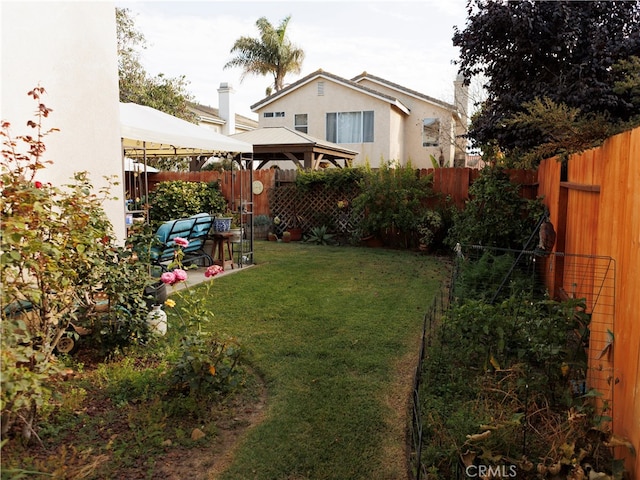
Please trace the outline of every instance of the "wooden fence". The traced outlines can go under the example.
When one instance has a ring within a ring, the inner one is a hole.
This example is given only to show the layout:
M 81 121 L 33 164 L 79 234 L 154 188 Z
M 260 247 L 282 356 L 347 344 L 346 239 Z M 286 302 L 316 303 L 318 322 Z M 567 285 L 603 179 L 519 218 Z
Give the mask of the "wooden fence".
M 262 192 L 253 195 L 253 209 L 254 217 L 261 214 L 270 215 L 270 211 L 268 194 L 269 190 L 275 186 L 276 176 L 276 170 L 256 170 L 252 172 L 245 170 L 219 172 L 213 171 L 185 172 L 160 172 L 149 176 L 149 190 L 153 191 L 158 183 L 165 181 L 178 181 L 176 180 L 195 182 L 219 182 L 223 196 L 227 199 L 230 207 L 235 210 L 240 206 L 239 201 L 248 201 L 252 187 L 252 182 L 260 182 L 263 188 Z
M 222 172 L 209 171 L 195 172 L 160 172 L 149 176 L 149 188 L 151 192 L 159 182 L 177 180 L 199 182 L 206 182 L 219 181 L 224 196 L 230 204 L 242 195 L 243 199 L 247 198 L 250 190 L 249 171 L 243 170 L 232 172 L 228 171 Z M 469 196 L 469 188 L 479 175 L 479 170 L 468 168 L 442 168 L 440 169 L 423 169 L 418 172 L 422 176 L 433 174 L 433 188 L 434 192 L 450 197 L 454 204 L 461 209 Z M 254 214 L 271 214 L 268 193 L 273 188 L 280 185 L 295 182 L 297 170 L 284 170 L 268 169 L 252 171 L 253 181 L 260 181 L 264 189 L 262 193 L 254 196 Z M 525 198 L 536 199 L 537 183 L 537 172 L 532 170 L 515 170 L 506 170 L 512 181 L 520 185 L 522 194 Z
M 625 457 L 625 465 L 631 479 L 637 479 L 640 471 L 640 167 L 640 127 L 609 138 L 598 148 L 571 156 L 564 169 L 556 159 L 548 159 L 542 162 L 538 170 L 538 194 L 544 198 L 557 233 L 555 251 L 594 259 L 585 267 L 582 280 L 570 279 L 560 263 L 552 272 L 545 268 L 548 289 L 560 296 L 570 294 L 571 289 L 586 278 L 597 279 L 588 286 L 591 291 L 588 301 L 594 305 L 591 321 L 592 325 L 609 322 L 612 330 L 592 328 L 589 349 L 591 387 L 596 388 L 612 401 L 612 428 L 614 433 L 629 440 L 633 444 L 638 455 L 632 455 L 624 446 L 616 449 L 616 457 Z M 598 270 L 598 262 L 603 258 L 611 258 L 606 276 Z M 602 301 L 603 292 L 614 292 L 614 301 Z

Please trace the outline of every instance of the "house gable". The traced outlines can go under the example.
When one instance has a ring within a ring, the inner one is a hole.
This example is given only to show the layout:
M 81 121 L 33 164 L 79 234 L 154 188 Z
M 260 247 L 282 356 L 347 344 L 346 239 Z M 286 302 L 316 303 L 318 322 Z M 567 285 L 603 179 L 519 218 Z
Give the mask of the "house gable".
M 442 101 L 408 88 L 373 75 L 363 72 L 363 73 L 353 78 L 351 81 L 365 87 L 370 84 L 374 87 L 378 86 L 383 87 L 407 96 L 412 97 L 418 100 L 432 104 L 434 106 L 455 112 L 457 110 L 455 106 L 446 102 Z
M 408 115 L 410 110 L 396 98 L 358 84 L 352 81 L 319 69 L 294 83 L 254 104 L 250 107 L 252 111 L 259 111 L 276 101 L 311 83 L 324 80 L 338 84 L 355 91 L 371 97 L 388 103 L 399 110 Z

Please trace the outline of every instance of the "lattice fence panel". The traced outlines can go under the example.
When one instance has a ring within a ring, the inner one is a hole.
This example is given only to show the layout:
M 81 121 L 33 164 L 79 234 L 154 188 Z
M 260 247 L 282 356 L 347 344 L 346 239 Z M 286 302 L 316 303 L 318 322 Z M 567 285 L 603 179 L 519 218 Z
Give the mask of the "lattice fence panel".
M 281 221 L 278 234 L 289 228 L 301 228 L 304 233 L 308 233 L 312 228 L 326 225 L 330 231 L 342 237 L 350 237 L 356 230 L 358 225 L 362 218 L 354 214 L 352 207 L 352 202 L 359 192 L 357 188 L 342 192 L 327 190 L 320 186 L 307 191 L 300 191 L 294 184 L 285 184 L 270 190 L 269 195 L 270 209 L 274 217 L 279 217 Z

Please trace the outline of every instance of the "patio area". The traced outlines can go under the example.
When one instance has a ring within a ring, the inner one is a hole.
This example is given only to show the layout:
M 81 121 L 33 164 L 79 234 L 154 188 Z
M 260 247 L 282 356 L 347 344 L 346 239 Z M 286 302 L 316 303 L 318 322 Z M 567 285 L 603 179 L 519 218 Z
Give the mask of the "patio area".
M 213 278 L 219 278 L 246 270 L 256 266 L 253 264 L 245 264 L 241 265 L 235 264 L 233 268 L 228 268 L 214 277 L 209 278 L 205 277 L 206 267 L 201 266 L 193 269 L 187 269 L 188 277 L 186 281 L 177 283 L 174 288 L 170 293 L 181 290 L 187 287 L 195 286 L 204 282 L 209 281 Z

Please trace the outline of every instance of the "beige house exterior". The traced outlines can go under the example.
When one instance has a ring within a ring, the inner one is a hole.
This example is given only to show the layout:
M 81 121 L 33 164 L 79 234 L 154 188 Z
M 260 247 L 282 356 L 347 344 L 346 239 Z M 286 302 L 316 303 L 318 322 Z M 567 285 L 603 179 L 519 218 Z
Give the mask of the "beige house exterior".
M 409 161 L 416 168 L 432 168 L 432 156 L 444 166 L 464 165 L 466 141 L 459 136 L 466 133 L 467 117 L 467 99 L 466 90 L 460 78 L 454 82 L 458 106 L 441 101 L 364 72 L 350 80 L 319 70 L 251 106 L 251 110 L 259 114 L 259 127 L 288 127 L 337 144 L 360 153 L 354 159 L 353 165 L 368 165 L 375 168 L 386 162 L 405 166 Z
M 45 123 L 45 129 L 54 128 L 60 129 L 46 137 L 46 158 L 54 163 L 37 173 L 37 180 L 60 185 L 69 184 L 74 172 L 87 170 L 96 192 L 108 184 L 104 177 L 115 176 L 120 185 L 110 192 L 119 199 L 107 200 L 103 206 L 118 239 L 124 241 L 126 235 L 122 154 L 120 136 L 115 6 L 112 2 L 8 2 L 2 2 L 0 9 L 1 65 L 2 77 L 0 84 L 0 117 L 10 122 L 13 135 L 33 135 L 33 129 L 26 127 L 26 121 L 32 119 L 36 104 L 27 95 L 28 91 L 39 85 L 47 91 L 41 101 L 53 111 Z

